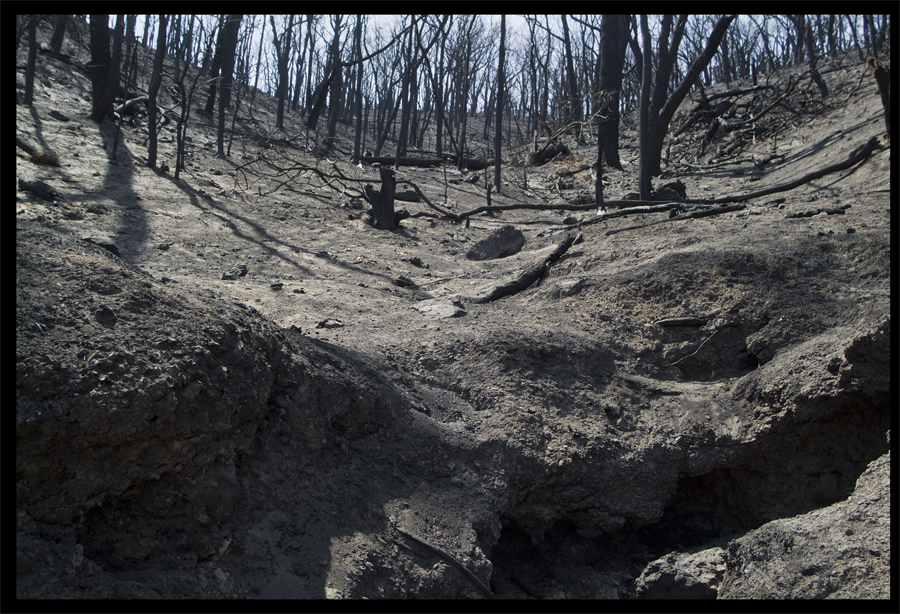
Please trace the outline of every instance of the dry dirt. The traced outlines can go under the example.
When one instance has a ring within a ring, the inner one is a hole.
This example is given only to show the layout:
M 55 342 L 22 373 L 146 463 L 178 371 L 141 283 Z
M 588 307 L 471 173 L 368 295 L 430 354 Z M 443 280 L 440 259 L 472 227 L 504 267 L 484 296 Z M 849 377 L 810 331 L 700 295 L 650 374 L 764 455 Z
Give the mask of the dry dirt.
M 274 155 L 246 127 L 298 143 L 280 150 L 293 159 L 377 182 L 377 168 L 351 166 L 343 154 L 314 158 L 295 114 L 284 133 L 274 130 L 274 101 L 260 94 L 251 121 L 239 121 L 230 159 L 216 159 L 213 127 L 194 109 L 188 168 L 179 180 L 146 167 L 146 127 L 123 126 L 116 162 L 109 159 L 116 125 L 91 123 L 85 51 L 71 46 L 75 67 L 39 54 L 35 105 L 17 109 L 17 137 L 60 156 L 61 166 L 36 165 L 19 149 L 17 177 L 48 183 L 58 196 L 49 203 L 30 192 L 17 192 L 17 597 L 191 597 L 276 598 L 481 597 L 478 587 L 444 559 L 396 529 L 395 525 L 449 552 L 502 598 L 625 598 L 668 595 L 634 584 L 659 557 L 720 548 L 705 595 L 759 596 L 761 587 L 743 590 L 739 550 L 761 525 L 847 502 L 866 466 L 890 452 L 890 147 L 877 149 L 864 163 L 795 189 L 748 202 L 745 210 L 692 220 L 666 221 L 666 212 L 597 221 L 597 212 L 515 211 L 473 216 L 469 227 L 424 217 L 404 220 L 396 233 L 365 225 L 348 194 L 298 181 L 280 187 L 249 161 L 259 153 Z M 883 113 L 872 76 L 851 56 L 821 62 L 830 97 L 822 101 L 807 76 L 788 109 L 780 109 L 727 159 L 714 156 L 737 136 L 717 137 L 700 160 L 693 158 L 703 126 L 673 149 L 661 183 L 680 179 L 690 198 L 714 198 L 772 187 L 844 159 L 875 135 L 884 141 Z M 588 164 L 595 147 L 589 142 L 539 168 L 503 167 L 504 191 L 493 204 L 572 202 L 590 195 L 589 173 L 560 178 L 558 172 Z M 573 231 L 583 235 L 532 287 L 484 305 L 475 300 L 544 257 Z M 607 199 L 637 191 L 636 129 L 629 116 L 620 142 L 624 171 L 608 171 Z M 522 231 L 525 244 L 515 256 L 479 261 L 465 257 L 475 244 L 506 225 Z M 458 213 L 484 204 L 484 175 L 473 185 L 450 169 L 447 206 Z M 889 547 L 853 578 L 873 596 L 889 597 Z M 444 205 L 444 169 L 402 168 L 398 179 L 415 181 L 433 202 Z M 172 125 L 163 128 L 160 157 L 174 167 Z M 442 317 L 415 308 L 435 298 L 456 316 Z M 843 206 L 845 213 L 789 218 L 786 214 Z M 806 70 L 800 66 L 770 77 L 779 88 Z M 672 317 L 700 318 L 698 326 L 664 326 L 657 322 Z M 821 565 L 801 577 L 817 583 L 832 571 Z M 353 130 L 342 125 L 338 148 L 349 151 Z M 222 279 L 236 265 L 246 265 L 247 275 Z M 403 203 L 411 212 L 430 211 L 423 203 Z M 676 158 L 712 169 L 677 166 Z M 402 275 L 420 287 L 396 286 Z M 118 257 L 97 244 L 114 243 Z

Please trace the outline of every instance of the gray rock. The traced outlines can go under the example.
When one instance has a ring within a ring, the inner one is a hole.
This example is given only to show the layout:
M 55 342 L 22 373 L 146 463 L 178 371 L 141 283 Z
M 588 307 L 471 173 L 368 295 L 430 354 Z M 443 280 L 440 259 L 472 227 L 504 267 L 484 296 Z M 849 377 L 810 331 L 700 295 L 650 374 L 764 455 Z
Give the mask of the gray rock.
M 581 291 L 585 284 L 585 277 L 573 280 L 564 280 L 559 283 L 558 296 L 561 297 L 566 297 L 574 295 Z
M 473 246 L 465 256 L 470 260 L 479 261 L 506 257 L 518 253 L 525 244 L 525 238 L 522 232 L 510 225 L 501 228 Z
M 424 315 L 431 316 L 438 319 L 463 316 L 467 313 L 463 307 L 459 300 L 451 300 L 444 298 L 428 299 L 420 302 L 413 306 Z
M 223 273 L 222 280 L 234 280 L 247 274 L 248 270 L 247 266 L 242 264 L 233 266 L 229 271 Z
M 725 559 L 727 567 L 719 592 L 719 598 L 770 599 L 889 599 L 891 566 L 890 452 L 871 462 L 857 481 L 853 494 L 845 500 L 802 515 L 770 522 L 729 543 Z
M 672 553 L 649 564 L 635 582 L 637 597 L 647 599 L 711 599 L 716 598 L 718 586 L 726 570 L 723 548 L 714 547 L 695 553 Z

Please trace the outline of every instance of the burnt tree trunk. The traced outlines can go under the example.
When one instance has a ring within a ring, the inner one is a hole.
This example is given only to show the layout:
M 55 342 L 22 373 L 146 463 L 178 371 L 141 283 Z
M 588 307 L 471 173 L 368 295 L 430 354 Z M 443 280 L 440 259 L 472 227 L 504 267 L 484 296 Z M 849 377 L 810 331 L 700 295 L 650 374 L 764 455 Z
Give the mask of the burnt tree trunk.
M 874 57 L 869 57 L 867 63 L 870 68 L 874 71 L 874 77 L 876 81 L 883 105 L 885 116 L 885 122 L 887 134 L 887 139 L 890 139 L 890 72 L 884 68 L 882 64 Z
M 109 15 L 90 15 L 91 84 L 92 88 L 91 100 L 92 106 L 91 119 L 99 123 L 107 116 L 112 106 L 111 102 L 107 106 L 111 58 L 110 51 L 109 26 L 108 27 Z
M 159 15 L 159 28 L 157 46 L 154 56 L 153 70 L 149 87 L 147 107 L 148 111 L 148 158 L 147 167 L 156 168 L 158 142 L 157 141 L 157 97 L 162 82 L 165 51 L 165 41 L 167 29 L 167 15 Z
M 235 60 L 235 55 L 239 30 L 243 15 L 228 15 L 224 23 L 222 32 L 223 36 L 221 62 L 221 76 L 219 86 L 219 99 L 217 135 L 217 158 L 226 158 L 224 146 L 225 118 L 226 109 L 230 108 Z
M 396 179 L 394 171 L 384 165 L 380 170 L 381 182 L 381 191 L 375 190 L 371 184 L 365 185 L 365 191 L 372 206 L 374 220 L 373 224 L 375 228 L 393 231 L 398 227 L 394 212 L 394 199 L 396 188 Z
M 29 107 L 33 104 L 34 96 L 34 83 L 36 60 L 37 47 L 36 38 L 36 24 L 28 28 L 28 42 L 29 46 L 25 82 L 24 105 Z
M 626 16 L 614 15 L 604 15 L 601 24 L 601 34 L 599 66 L 599 82 L 601 111 L 598 130 L 599 140 L 603 142 L 603 157 L 608 165 L 622 171 L 618 151 L 620 94 L 622 86 L 622 75 L 626 52 L 628 22 Z

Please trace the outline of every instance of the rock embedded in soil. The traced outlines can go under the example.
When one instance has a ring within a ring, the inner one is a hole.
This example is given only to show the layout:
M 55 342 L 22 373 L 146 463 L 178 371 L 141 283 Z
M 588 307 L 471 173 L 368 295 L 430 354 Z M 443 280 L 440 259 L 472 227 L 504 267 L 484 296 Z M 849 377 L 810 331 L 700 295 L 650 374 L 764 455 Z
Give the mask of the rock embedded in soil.
M 458 317 L 465 316 L 467 313 L 459 301 L 452 301 L 448 299 L 426 299 L 415 304 L 413 307 L 423 314 L 439 319 Z
M 525 244 L 525 238 L 523 233 L 511 225 L 507 225 L 494 232 L 488 237 L 478 242 L 467 252 L 466 257 L 471 260 L 488 260 L 507 257 L 518 253 Z

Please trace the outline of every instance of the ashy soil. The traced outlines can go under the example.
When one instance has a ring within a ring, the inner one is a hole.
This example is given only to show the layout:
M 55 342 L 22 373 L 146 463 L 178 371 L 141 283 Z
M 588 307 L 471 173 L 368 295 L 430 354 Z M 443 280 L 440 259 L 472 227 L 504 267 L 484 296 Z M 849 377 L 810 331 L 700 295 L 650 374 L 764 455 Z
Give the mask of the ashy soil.
M 322 132 L 306 136 L 295 113 L 278 132 L 273 99 L 257 95 L 251 120 L 242 102 L 230 159 L 215 158 L 215 126 L 193 108 L 187 169 L 180 178 L 147 167 L 146 120 L 123 125 L 115 161 L 110 157 L 117 126 L 90 122 L 88 51 L 71 42 L 72 65 L 39 53 L 35 104 L 17 107 L 17 137 L 59 155 L 60 165 L 36 164 L 19 148 L 18 181 L 43 181 L 55 192 L 49 200 L 19 189 L 16 202 L 17 598 L 381 598 L 890 597 L 889 427 L 890 423 L 890 150 L 875 81 L 855 56 L 823 59 L 820 69 L 830 91 L 824 100 L 807 75 L 788 101 L 749 130 L 721 134 L 696 157 L 706 123 L 683 133 L 655 185 L 680 179 L 689 199 L 725 197 L 777 186 L 845 159 L 874 136 L 882 145 L 862 163 L 788 191 L 749 201 L 745 209 L 697 219 L 668 219 L 668 212 L 600 218 L 596 212 L 513 210 L 473 216 L 467 226 L 431 217 L 407 218 L 394 233 L 365 224 L 361 202 L 303 172 L 288 182 L 255 159 L 282 159 L 378 183 L 378 168 L 348 164 L 353 128 L 341 124 L 336 152 L 316 156 Z M 535 168 L 504 162 L 502 194 L 492 194 L 492 204 L 593 202 L 589 171 L 597 144 L 567 139 L 572 153 Z M 483 174 L 401 167 L 397 179 L 414 181 L 433 202 L 459 213 L 485 204 Z M 623 171 L 603 169 L 609 200 L 637 191 L 637 122 L 624 117 L 620 142 Z M 497 301 L 478 302 L 492 290 L 539 263 L 572 233 L 581 236 L 532 286 Z M 518 252 L 481 261 L 471 255 L 520 232 Z M 173 124 L 162 129 L 159 157 L 174 167 Z M 781 92 L 807 70 L 800 66 L 768 76 Z M 772 93 L 754 92 L 733 100 L 757 109 Z M 19 50 L 18 86 L 24 88 L 25 48 Z M 708 89 L 709 94 L 752 86 L 737 82 Z M 405 202 L 409 212 L 434 212 L 422 202 Z

